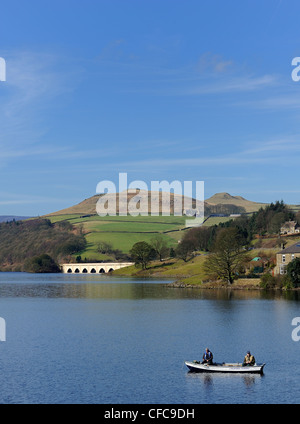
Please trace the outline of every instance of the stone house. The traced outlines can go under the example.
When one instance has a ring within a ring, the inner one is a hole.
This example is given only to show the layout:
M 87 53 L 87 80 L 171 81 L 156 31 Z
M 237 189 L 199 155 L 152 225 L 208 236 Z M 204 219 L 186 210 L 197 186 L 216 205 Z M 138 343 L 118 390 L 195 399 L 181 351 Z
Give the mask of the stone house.
M 274 270 L 275 275 L 282 274 L 280 275 L 286 274 L 287 270 L 287 267 L 290 262 L 296 258 L 300 258 L 300 241 L 297 242 L 297 243 L 289 247 L 282 250 L 276 254 L 276 266 Z
M 286 222 L 281 226 L 280 231 L 280 233 L 283 235 L 288 235 L 300 233 L 300 225 L 295 221 L 291 221 L 291 220 Z

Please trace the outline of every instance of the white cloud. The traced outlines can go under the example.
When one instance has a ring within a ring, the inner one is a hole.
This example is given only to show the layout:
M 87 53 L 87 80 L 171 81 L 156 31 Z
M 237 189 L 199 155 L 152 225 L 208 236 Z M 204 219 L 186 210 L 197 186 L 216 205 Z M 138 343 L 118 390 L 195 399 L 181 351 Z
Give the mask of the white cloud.
M 244 147 L 240 150 L 236 149 L 223 155 L 213 154 L 202 156 L 183 157 L 161 159 L 153 158 L 145 160 L 138 160 L 130 162 L 115 163 L 108 165 L 118 169 L 132 169 L 132 167 L 139 170 L 156 169 L 161 168 L 165 169 L 181 167 L 195 167 L 230 166 L 255 165 L 262 164 L 282 164 L 286 156 L 291 164 L 294 161 L 298 162 L 298 155 L 300 148 L 299 138 L 297 135 L 292 136 L 269 140 L 258 140 L 251 142 L 244 143 Z M 239 146 L 242 144 L 237 142 L 232 144 L 234 147 Z M 181 154 L 185 153 L 184 147 Z M 251 148 L 247 147 L 251 144 Z
M 197 69 L 201 72 L 210 72 L 223 73 L 233 66 L 234 64 L 232 60 L 225 59 L 220 55 L 208 52 L 201 55 L 197 65 Z
M 16 53 L 6 54 L 7 70 L 7 81 L 1 86 L 0 95 L 0 159 L 4 157 L 12 157 L 24 154 L 24 148 L 29 149 L 39 143 L 43 138 L 48 129 L 45 124 L 44 120 L 45 114 L 53 104 L 54 100 L 63 93 L 72 89 L 68 77 L 59 71 L 59 58 L 54 55 L 48 54 L 41 54 L 29 52 L 14 52 Z
M 198 85 L 194 85 L 193 87 L 182 90 L 182 95 L 198 95 L 213 94 L 232 93 L 254 91 L 273 86 L 277 83 L 277 77 L 273 75 L 265 75 L 260 77 L 248 77 L 250 76 L 243 77 L 237 76 L 239 77 L 224 78 L 220 81 L 219 79 L 212 83 L 209 81 L 207 81 Z

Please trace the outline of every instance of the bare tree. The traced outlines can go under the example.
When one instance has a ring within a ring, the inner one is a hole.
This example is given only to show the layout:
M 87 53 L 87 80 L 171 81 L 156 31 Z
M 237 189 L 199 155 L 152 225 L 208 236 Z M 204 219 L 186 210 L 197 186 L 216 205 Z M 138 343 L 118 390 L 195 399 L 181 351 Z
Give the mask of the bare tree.
M 237 228 L 227 228 L 219 231 L 214 244 L 213 252 L 209 255 L 204 264 L 204 269 L 208 275 L 214 274 L 231 284 L 234 282 L 238 272 L 241 268 L 249 259 L 243 247 L 242 239 L 239 235 Z

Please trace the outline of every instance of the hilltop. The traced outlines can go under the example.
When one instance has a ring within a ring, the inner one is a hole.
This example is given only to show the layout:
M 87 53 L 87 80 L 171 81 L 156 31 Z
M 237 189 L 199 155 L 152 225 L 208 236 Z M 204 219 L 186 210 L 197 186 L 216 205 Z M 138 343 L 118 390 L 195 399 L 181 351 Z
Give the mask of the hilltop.
M 240 196 L 233 196 L 228 193 L 224 192 L 222 193 L 218 193 L 206 200 L 207 205 L 234 205 L 239 207 L 244 208 L 246 213 L 250 213 L 258 211 L 261 207 L 264 207 L 268 205 L 265 203 L 261 203 L 250 201 Z
M 150 213 L 155 212 L 162 214 L 164 211 L 173 215 L 177 204 L 182 212 L 184 208 L 184 203 L 187 198 L 183 196 L 172 193 L 153 192 L 137 189 L 132 189 L 122 193 L 105 194 L 106 200 L 112 205 L 114 204 L 114 200 L 116 197 L 116 206 L 115 211 L 118 216 L 121 207 L 124 207 L 124 200 L 127 196 L 127 205 L 138 203 L 138 209 L 140 213 L 152 214 Z M 62 210 L 52 213 L 46 216 L 69 215 L 75 214 L 88 215 L 97 214 L 96 207 L 98 202 L 104 194 L 99 194 L 86 199 L 78 204 Z M 196 205 L 196 199 L 191 199 L 194 208 Z M 112 216 L 113 209 L 108 210 Z M 170 202 L 166 201 L 170 195 Z
M 213 213 L 249 213 L 257 211 L 262 207 L 268 205 L 264 203 L 259 203 L 247 200 L 240 196 L 233 196 L 227 193 L 217 193 L 204 202 L 205 215 L 207 216 Z M 157 202 L 159 206 L 157 212 L 161 213 L 169 210 L 168 205 L 162 200 L 162 193 L 146 191 L 136 189 L 127 192 L 127 200 L 128 204 L 135 198 L 138 196 L 141 200 L 140 212 L 143 212 L 151 214 L 152 210 L 151 199 Z M 72 215 L 76 214 L 83 215 L 97 215 L 96 208 L 97 203 L 104 194 L 99 194 L 86 199 L 77 204 L 59 211 L 48 214 L 47 216 Z M 184 208 L 184 203 L 185 197 L 177 194 L 170 193 L 170 211 L 171 215 L 174 214 L 174 204 L 182 204 L 182 211 Z M 106 195 L 107 200 L 116 196 L 116 213 L 119 214 L 119 193 Z M 193 208 L 196 204 L 196 200 L 192 199 Z

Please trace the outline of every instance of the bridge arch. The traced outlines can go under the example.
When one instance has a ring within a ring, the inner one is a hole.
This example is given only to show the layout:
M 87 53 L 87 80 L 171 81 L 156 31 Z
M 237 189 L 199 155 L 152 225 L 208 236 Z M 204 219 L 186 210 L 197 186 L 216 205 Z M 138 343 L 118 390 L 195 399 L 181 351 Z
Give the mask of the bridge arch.
M 118 269 L 119 269 L 134 265 L 134 264 L 129 262 L 127 263 L 77 263 L 61 264 L 60 266 L 63 273 L 74 274 L 99 274 L 110 273 Z

